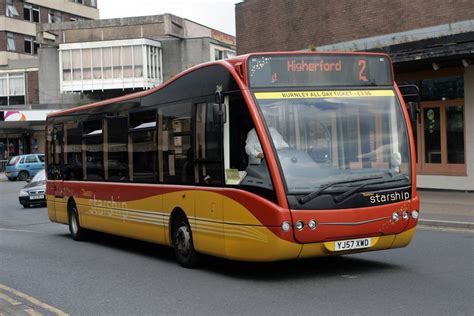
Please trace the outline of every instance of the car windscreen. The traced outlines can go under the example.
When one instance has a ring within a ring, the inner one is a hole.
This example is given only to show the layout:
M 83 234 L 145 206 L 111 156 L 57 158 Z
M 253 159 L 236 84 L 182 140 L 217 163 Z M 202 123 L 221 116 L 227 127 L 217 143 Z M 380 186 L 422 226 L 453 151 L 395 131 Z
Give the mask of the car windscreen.
M 40 171 L 33 177 L 34 178 L 30 181 L 33 182 L 37 182 L 44 181 L 46 180 L 45 171 L 44 169 Z

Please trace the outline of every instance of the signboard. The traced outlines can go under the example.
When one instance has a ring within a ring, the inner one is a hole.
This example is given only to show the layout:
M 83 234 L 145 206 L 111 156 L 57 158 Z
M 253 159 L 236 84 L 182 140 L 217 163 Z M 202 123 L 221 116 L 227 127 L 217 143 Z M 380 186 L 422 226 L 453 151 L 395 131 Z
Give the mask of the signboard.
M 249 84 L 251 88 L 286 87 L 308 87 L 327 86 L 336 87 L 359 86 L 389 86 L 393 85 L 393 79 L 390 61 L 385 56 L 369 55 L 305 54 L 291 54 L 287 55 L 275 55 L 253 56 L 249 59 L 248 68 L 248 74 Z
M 54 112 L 59 111 L 57 110 L 37 110 L 21 111 L 14 110 L 10 111 L 3 111 L 3 121 L 8 122 L 31 121 L 45 121 L 48 114 Z M 1 114 L 0 117 L 2 116 Z

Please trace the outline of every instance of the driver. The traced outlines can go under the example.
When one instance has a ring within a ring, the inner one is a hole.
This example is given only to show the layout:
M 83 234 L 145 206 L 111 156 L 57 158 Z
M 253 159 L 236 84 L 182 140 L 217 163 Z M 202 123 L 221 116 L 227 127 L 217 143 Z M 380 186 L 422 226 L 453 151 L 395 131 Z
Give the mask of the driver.
M 252 128 L 247 134 L 245 150 L 249 158 L 249 165 L 259 165 L 264 156 L 262 148 L 258 137 L 255 128 Z M 284 148 L 288 148 L 289 146 L 285 141 L 279 132 L 275 128 L 271 127 L 269 129 L 276 150 L 282 149 Z

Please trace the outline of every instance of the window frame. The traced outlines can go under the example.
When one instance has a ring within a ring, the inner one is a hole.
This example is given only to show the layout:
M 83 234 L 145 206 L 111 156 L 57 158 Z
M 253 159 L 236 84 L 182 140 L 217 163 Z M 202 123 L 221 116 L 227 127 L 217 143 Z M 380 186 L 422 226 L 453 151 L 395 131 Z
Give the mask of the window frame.
M 14 3 L 9 3 L 7 0 L 6 6 L 6 10 L 5 14 L 7 17 L 14 18 L 19 17 L 20 15 L 18 11 L 14 5 L 12 4 Z
M 34 48 L 35 42 L 33 38 L 31 37 L 25 37 L 24 40 L 24 50 L 25 54 L 29 54 L 34 55 Z M 30 46 L 29 47 L 29 51 L 27 51 L 27 42 L 28 42 Z
M 453 100 L 424 101 L 420 103 L 420 108 L 421 112 L 418 120 L 417 121 L 417 150 L 418 154 L 417 169 L 419 175 L 435 175 L 458 176 L 466 176 L 466 139 L 465 108 L 464 99 L 456 99 Z M 458 164 L 448 163 L 447 133 L 446 108 L 451 106 L 461 106 L 463 109 L 463 120 L 464 118 L 463 130 L 464 140 L 463 138 L 464 152 L 464 163 Z M 424 119 L 423 114 L 425 108 L 439 108 L 440 114 L 440 137 L 441 159 L 441 163 L 425 163 L 425 154 Z
M 16 38 L 15 34 L 11 32 L 7 32 L 7 51 L 14 52 L 16 52 L 16 44 L 15 42 Z

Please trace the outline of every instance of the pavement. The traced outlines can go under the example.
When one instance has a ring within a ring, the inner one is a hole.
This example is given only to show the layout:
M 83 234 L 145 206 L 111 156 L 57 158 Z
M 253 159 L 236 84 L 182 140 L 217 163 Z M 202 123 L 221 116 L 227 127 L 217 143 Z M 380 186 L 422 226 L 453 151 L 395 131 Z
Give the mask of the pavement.
M 463 229 L 474 230 L 474 192 L 429 190 L 419 189 L 418 192 L 420 199 L 420 212 L 419 225 L 443 228 Z M 4 174 L 5 173 L 0 173 L 0 182 L 8 181 Z

